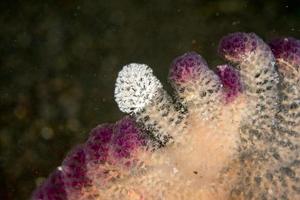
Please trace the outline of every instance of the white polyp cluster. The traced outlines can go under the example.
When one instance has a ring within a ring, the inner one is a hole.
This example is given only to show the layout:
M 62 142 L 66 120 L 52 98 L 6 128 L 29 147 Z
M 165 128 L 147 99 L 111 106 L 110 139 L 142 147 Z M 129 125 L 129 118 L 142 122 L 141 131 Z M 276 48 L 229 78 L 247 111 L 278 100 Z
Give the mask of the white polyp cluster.
M 117 101 L 118 106 L 122 112 L 129 113 L 137 113 L 144 109 L 151 101 L 160 88 L 162 88 L 162 85 L 158 79 L 154 76 L 151 68 L 145 64 L 131 63 L 132 64 L 125 65 L 118 75 L 115 86 L 115 93 L 114 91 L 115 99 L 116 103 Z

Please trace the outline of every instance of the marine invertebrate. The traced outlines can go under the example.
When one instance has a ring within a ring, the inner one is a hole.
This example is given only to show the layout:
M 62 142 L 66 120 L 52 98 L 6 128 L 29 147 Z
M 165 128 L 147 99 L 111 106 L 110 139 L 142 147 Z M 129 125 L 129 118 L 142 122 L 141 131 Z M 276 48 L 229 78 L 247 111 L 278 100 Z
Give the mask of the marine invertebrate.
M 190 52 L 176 58 L 171 65 L 169 79 L 175 91 L 175 100 L 163 89 L 162 85 L 147 65 L 134 63 L 124 66 L 117 79 L 115 93 L 116 101 L 120 109 L 130 115 L 116 123 L 99 126 L 93 130 L 88 141 L 71 152 L 62 164 L 33 195 L 33 199 L 296 199 L 300 197 L 300 160 L 299 156 L 300 110 L 300 79 L 299 69 L 300 63 L 300 42 L 292 37 L 275 40 L 268 45 L 254 33 L 234 33 L 222 38 L 219 47 L 219 53 L 237 68 L 227 64 L 218 66 L 216 73 L 209 68 L 205 60 L 195 52 Z

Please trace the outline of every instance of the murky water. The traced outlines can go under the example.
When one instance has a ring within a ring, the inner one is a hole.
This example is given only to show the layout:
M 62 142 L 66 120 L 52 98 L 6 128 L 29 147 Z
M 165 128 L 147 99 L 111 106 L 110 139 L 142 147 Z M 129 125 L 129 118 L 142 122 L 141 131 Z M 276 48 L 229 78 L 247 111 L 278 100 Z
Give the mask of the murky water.
M 89 1 L 79 0 L 75 2 L 66 0 L 53 2 L 41 1 L 37 3 L 32 1 L 11 2 L 7 0 L 0 3 L 0 102 L 0 199 L 27 199 L 32 191 L 61 161 L 71 147 L 85 140 L 90 129 L 98 124 L 118 120 L 122 115 L 113 99 L 114 82 L 118 72 L 124 64 L 132 62 L 146 63 L 153 68 L 159 79 L 166 80 L 169 66 L 173 58 L 187 51 L 193 50 L 198 52 L 206 58 L 212 67 L 223 62 L 217 55 L 216 51 L 219 39 L 228 33 L 238 31 L 255 32 L 267 40 L 280 36 L 292 36 L 300 39 L 300 3 L 265 1 L 244 1 L 234 0 L 202 1 L 190 0 L 182 2 L 176 0 L 156 1 L 133 1 L 129 2 L 111 1 Z M 168 82 L 164 81 L 165 88 L 169 88 Z

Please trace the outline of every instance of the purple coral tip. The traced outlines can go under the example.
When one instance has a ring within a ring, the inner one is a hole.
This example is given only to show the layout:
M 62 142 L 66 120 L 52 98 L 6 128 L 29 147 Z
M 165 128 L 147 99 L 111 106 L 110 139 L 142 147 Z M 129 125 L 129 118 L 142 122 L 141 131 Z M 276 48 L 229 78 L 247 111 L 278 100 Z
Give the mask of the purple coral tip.
M 86 164 L 86 159 L 85 146 L 79 146 L 75 148 L 74 148 L 66 157 L 62 164 L 61 168 L 63 176 L 66 189 L 67 190 L 79 190 L 83 187 L 88 184 L 89 180 L 86 176 L 87 169 Z
M 171 65 L 170 73 L 169 76 L 170 80 L 177 84 L 184 83 L 185 83 L 198 77 L 201 72 L 202 69 L 206 69 L 207 68 L 207 64 L 205 60 L 198 54 L 194 52 L 188 52 L 174 59 Z
M 62 171 L 58 170 L 55 170 L 43 184 L 36 189 L 32 196 L 32 199 L 35 200 L 63 200 L 67 199 L 67 195 L 64 184 L 63 178 Z
M 270 44 L 271 49 L 275 57 L 279 62 L 283 61 L 293 66 L 298 66 L 299 68 L 300 62 L 300 40 L 290 37 L 286 38 L 281 38 L 273 40 Z
M 256 48 L 258 44 L 258 40 L 257 36 L 253 33 L 248 33 L 236 32 L 238 33 L 233 33 L 223 37 L 220 42 L 218 50 L 220 55 L 224 57 L 233 62 L 239 62 L 249 53 L 253 52 Z
M 111 139 L 112 138 L 114 125 L 112 124 L 103 124 L 105 125 L 100 125 L 95 128 L 92 130 L 89 138 L 85 145 L 86 153 L 87 158 L 88 162 L 102 163 L 106 161 L 109 155 L 109 151 Z
M 142 137 L 141 132 L 136 123 L 133 119 L 129 117 L 126 117 L 116 123 L 114 131 L 114 137 L 112 143 L 114 147 L 114 156 L 117 158 L 126 158 L 130 157 L 131 153 L 135 150 L 142 145 L 144 145 L 144 140 Z
M 238 95 L 241 92 L 242 88 L 239 71 L 229 65 L 219 65 L 221 66 L 217 66 L 217 73 L 223 85 L 225 94 L 225 102 L 232 102 Z

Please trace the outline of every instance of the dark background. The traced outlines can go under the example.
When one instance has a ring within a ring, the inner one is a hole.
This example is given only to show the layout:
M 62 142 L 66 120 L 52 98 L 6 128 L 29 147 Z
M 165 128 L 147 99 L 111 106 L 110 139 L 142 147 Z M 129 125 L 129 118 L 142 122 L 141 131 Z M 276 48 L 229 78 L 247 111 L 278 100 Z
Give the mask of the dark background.
M 237 31 L 254 32 L 266 40 L 281 36 L 291 36 L 300 38 L 300 4 L 283 1 L 266 0 L 262 1 L 248 0 L 210 0 L 204 1 L 188 0 L 184 1 L 170 0 L 94 1 L 83 0 L 25 1 L 2 0 L 0 4 L 0 199 L 28 199 L 32 191 L 62 160 L 71 147 L 85 140 L 90 129 L 101 123 L 117 121 L 122 115 L 113 99 L 114 82 L 118 72 L 125 63 L 136 62 L 145 63 L 153 67 L 155 73 L 169 90 L 167 80 L 168 68 L 173 58 L 187 51 L 194 50 L 202 54 L 212 67 L 223 62 L 217 55 L 216 50 L 220 38 L 228 33 Z

